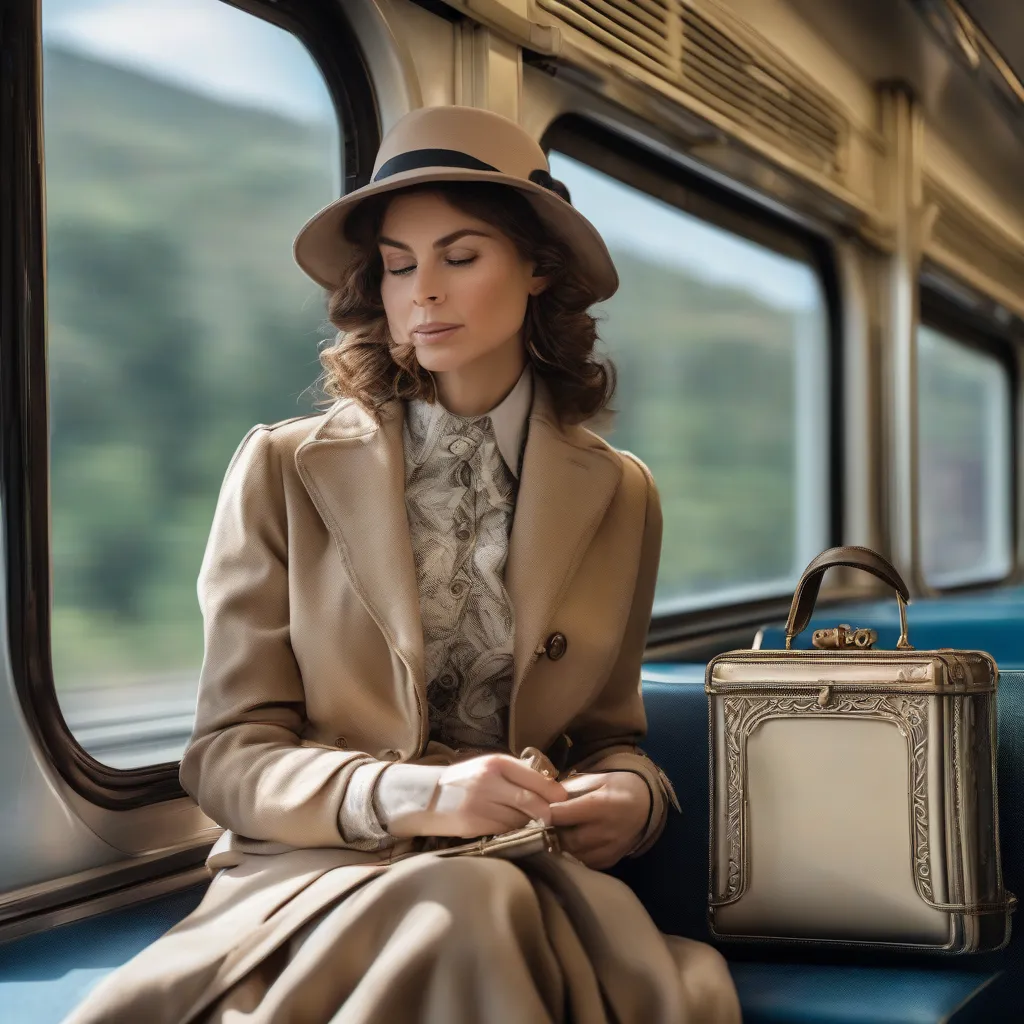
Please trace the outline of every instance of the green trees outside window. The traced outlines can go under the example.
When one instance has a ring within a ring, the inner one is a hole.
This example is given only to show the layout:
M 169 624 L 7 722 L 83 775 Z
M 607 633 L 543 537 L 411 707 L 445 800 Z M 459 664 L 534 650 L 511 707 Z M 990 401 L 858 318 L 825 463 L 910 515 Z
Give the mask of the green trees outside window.
M 312 412 L 318 341 L 330 336 L 321 292 L 291 262 L 291 240 L 306 218 L 338 194 L 342 145 L 331 101 L 314 63 L 297 38 L 217 0 L 190 0 L 186 7 L 161 0 L 129 9 L 97 0 L 82 5 L 48 0 L 44 10 L 44 121 L 46 157 L 53 601 L 52 638 L 55 681 L 66 719 L 87 750 L 117 767 L 176 759 L 188 735 L 202 653 L 202 630 L 195 585 L 218 491 L 231 454 L 251 425 Z M 211 45 L 222 55 L 217 68 L 196 56 Z
M 551 157 L 552 173 L 568 185 L 575 205 L 595 223 L 607 241 L 620 274 L 621 289 L 602 309 L 601 339 L 619 371 L 618 412 L 606 435 L 613 445 L 633 451 L 649 465 L 660 490 L 665 523 L 655 613 L 777 594 L 791 586 L 808 560 L 827 545 L 827 306 L 822 286 L 811 264 L 775 251 L 680 210 L 556 151 Z

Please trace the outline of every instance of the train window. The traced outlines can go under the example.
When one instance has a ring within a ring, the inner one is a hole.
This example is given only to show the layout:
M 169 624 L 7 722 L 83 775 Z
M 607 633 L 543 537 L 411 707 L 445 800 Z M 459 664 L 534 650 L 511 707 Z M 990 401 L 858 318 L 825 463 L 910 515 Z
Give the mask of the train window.
M 323 315 L 322 295 L 291 262 L 291 240 L 307 216 L 338 194 L 344 150 L 333 100 L 316 62 L 294 34 L 217 0 L 149 0 L 140 6 L 113 0 L 44 0 L 44 117 L 47 203 L 48 357 L 50 395 L 52 547 L 52 664 L 60 707 L 74 737 L 98 762 L 118 769 L 178 760 L 190 732 L 202 652 L 202 624 L 194 588 L 219 486 L 230 455 L 249 426 L 311 411 L 308 389 L 318 376 L 317 346 Z
M 724 226 L 726 211 L 696 202 L 696 196 L 628 166 L 619 158 L 579 145 L 588 162 L 554 148 L 550 154 L 553 175 L 567 184 L 574 203 L 598 228 L 608 243 L 620 275 L 621 289 L 603 308 L 599 334 L 619 373 L 614 422 L 605 434 L 613 445 L 635 452 L 650 467 L 660 492 L 664 517 L 664 536 L 655 608 L 656 614 L 775 596 L 792 586 L 806 562 L 829 543 L 828 303 L 818 270 L 807 252 L 768 231 L 753 236 L 754 224 Z
M 965 344 L 928 325 L 918 328 L 919 510 L 921 563 L 926 582 L 939 588 L 1006 577 L 1013 565 L 1012 383 L 1009 368 L 992 352 Z

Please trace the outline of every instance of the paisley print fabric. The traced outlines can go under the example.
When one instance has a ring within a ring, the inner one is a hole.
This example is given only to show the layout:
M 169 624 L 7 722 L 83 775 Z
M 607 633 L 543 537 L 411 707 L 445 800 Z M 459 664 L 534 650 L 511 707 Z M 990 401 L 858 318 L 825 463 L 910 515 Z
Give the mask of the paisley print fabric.
M 443 406 L 416 400 L 407 403 L 405 427 L 406 503 L 415 562 L 424 638 L 430 737 L 453 748 L 493 748 L 505 745 L 512 682 L 514 614 L 503 580 L 516 497 L 516 481 L 500 454 L 490 416 L 469 418 L 452 415 Z

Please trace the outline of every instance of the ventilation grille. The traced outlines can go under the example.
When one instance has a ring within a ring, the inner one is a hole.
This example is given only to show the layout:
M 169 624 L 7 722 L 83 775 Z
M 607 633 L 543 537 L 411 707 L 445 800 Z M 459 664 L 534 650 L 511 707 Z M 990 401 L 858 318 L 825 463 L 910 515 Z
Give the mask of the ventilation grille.
M 538 5 L 618 58 L 686 92 L 729 121 L 785 150 L 804 164 L 837 180 L 843 177 L 849 125 L 839 108 L 820 95 L 806 78 L 765 41 L 733 15 L 706 0 L 678 0 L 537 0 Z
M 737 40 L 736 32 L 727 33 L 691 7 L 685 5 L 681 8 L 682 26 L 682 74 L 686 89 L 715 109 L 800 156 L 820 171 L 836 176 L 842 171 L 843 120 L 838 111 L 812 91 L 798 73 L 784 65 L 782 61 Z
M 678 19 L 675 10 L 678 0 L 540 0 L 539 6 L 611 51 L 661 77 L 674 78 L 678 62 L 678 47 L 671 39 L 673 24 Z

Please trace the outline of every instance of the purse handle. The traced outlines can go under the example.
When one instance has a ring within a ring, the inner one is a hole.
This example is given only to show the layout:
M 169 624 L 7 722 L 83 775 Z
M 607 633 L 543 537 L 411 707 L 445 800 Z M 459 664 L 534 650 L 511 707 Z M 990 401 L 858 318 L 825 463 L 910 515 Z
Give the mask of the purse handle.
M 786 650 L 791 649 L 792 640 L 807 627 L 815 606 L 824 573 L 830 568 L 844 566 L 861 569 L 879 578 L 895 590 L 899 607 L 901 631 L 897 649 L 912 649 L 907 633 L 906 606 L 910 599 L 909 589 L 894 566 L 880 554 L 868 548 L 860 546 L 840 546 L 826 550 L 814 558 L 808 565 L 796 586 L 786 626 Z

